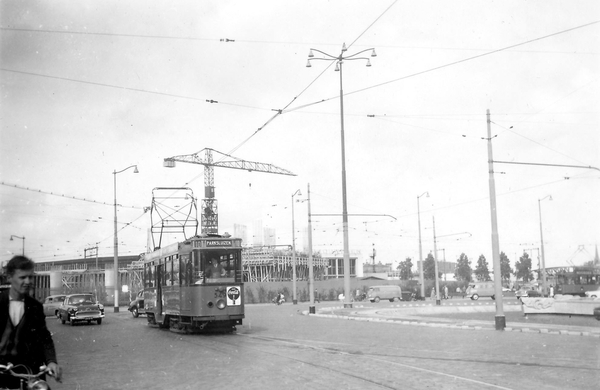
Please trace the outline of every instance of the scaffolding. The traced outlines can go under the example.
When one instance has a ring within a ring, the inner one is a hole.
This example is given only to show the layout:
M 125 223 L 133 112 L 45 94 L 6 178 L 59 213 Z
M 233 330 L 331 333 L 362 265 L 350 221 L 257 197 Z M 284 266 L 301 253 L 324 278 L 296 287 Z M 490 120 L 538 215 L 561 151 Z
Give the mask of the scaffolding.
M 291 281 L 293 277 L 293 256 L 279 251 L 261 248 L 262 249 L 245 249 L 242 253 L 244 282 L 272 282 Z M 296 276 L 298 281 L 308 280 L 308 257 L 304 255 L 296 255 Z M 313 255 L 313 268 L 315 280 L 321 280 L 324 276 L 329 265 L 328 260 Z

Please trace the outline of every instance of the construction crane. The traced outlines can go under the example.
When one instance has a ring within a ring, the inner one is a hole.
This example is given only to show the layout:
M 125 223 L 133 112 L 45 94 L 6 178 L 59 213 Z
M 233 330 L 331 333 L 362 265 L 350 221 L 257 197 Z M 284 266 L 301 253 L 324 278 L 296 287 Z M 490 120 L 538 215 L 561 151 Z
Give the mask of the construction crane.
M 292 176 L 296 176 L 296 174 L 282 168 L 269 164 L 242 160 L 209 148 L 205 148 L 198 152 L 192 154 L 176 156 L 165 158 L 163 163 L 164 167 L 173 168 L 176 162 L 183 162 L 204 165 L 204 175 L 205 197 L 202 201 L 201 230 L 203 234 L 218 234 L 218 212 L 217 201 L 215 198 L 214 175 L 213 167 L 219 167 L 244 170 Z M 219 158 L 215 161 L 215 156 Z

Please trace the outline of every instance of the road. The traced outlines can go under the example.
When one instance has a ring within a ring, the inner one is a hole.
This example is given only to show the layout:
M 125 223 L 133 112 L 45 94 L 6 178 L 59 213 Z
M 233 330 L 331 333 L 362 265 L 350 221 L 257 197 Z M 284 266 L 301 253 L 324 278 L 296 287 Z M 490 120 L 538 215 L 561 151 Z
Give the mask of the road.
M 63 383 L 50 382 L 53 389 L 197 389 L 201 388 L 230 389 L 427 389 L 592 389 L 600 382 L 600 338 L 594 337 L 486 330 L 468 330 L 397 324 L 384 322 L 353 321 L 305 315 L 309 305 L 247 305 L 244 325 L 233 335 L 183 335 L 146 326 L 145 316 L 135 319 L 125 310 L 114 314 L 107 307 L 107 315 L 102 325 L 64 325 L 49 316 L 47 322 L 53 334 L 64 375 Z

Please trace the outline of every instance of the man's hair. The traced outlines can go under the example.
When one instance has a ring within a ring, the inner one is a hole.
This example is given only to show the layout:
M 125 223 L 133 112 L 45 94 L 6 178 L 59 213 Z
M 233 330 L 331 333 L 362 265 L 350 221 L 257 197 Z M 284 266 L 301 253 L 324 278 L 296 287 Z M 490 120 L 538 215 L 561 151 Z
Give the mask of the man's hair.
M 24 256 L 14 256 L 8 263 L 6 268 L 7 276 L 13 276 L 16 270 L 31 270 L 35 268 L 35 263 L 30 259 Z

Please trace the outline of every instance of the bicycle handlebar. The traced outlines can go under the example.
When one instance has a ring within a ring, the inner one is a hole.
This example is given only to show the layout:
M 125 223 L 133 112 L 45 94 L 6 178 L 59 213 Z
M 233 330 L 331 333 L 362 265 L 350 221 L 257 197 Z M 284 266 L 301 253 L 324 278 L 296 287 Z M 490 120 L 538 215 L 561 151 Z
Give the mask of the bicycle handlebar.
M 51 376 L 54 376 L 54 373 L 45 365 L 40 366 L 40 371 L 36 374 L 31 373 L 31 369 L 23 365 L 13 365 L 11 362 L 6 365 L 0 364 L 0 372 L 7 372 L 16 377 L 24 379 L 33 379 L 37 378 L 46 373 L 47 373 Z M 28 373 L 29 374 L 25 374 L 17 373 L 12 369 L 18 367 L 25 367 Z

